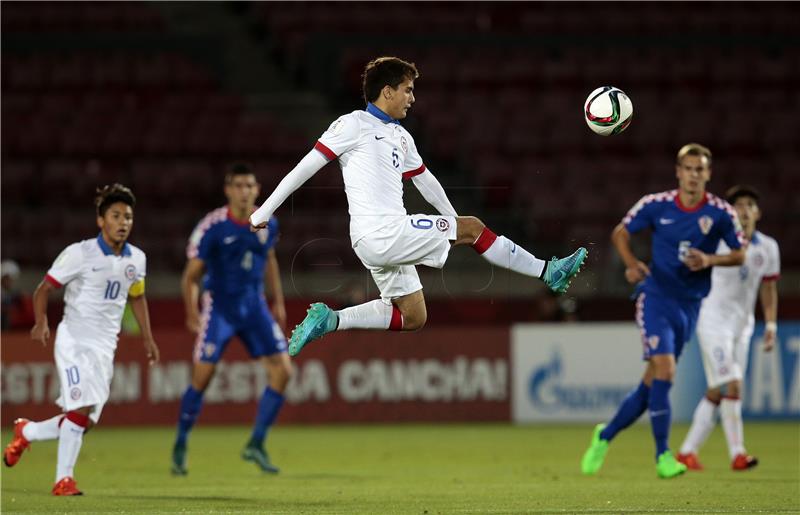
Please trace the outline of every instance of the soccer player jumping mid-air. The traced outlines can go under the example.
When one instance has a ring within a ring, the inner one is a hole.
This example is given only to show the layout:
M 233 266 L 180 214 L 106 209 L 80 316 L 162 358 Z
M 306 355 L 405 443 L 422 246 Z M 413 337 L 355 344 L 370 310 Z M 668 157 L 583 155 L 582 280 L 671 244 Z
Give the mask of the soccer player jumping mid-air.
M 295 356 L 308 343 L 330 332 L 354 329 L 412 331 L 424 327 L 427 316 L 422 288 L 415 265 L 443 268 L 452 245 L 470 245 L 491 264 L 542 280 L 553 291 L 563 293 L 586 259 L 587 251 L 581 247 L 568 257 L 546 261 L 539 259 L 504 236 L 497 236 L 475 216 L 458 216 L 440 183 L 423 163 L 412 136 L 399 124 L 415 101 L 414 82 L 419 75 L 415 65 L 394 57 L 380 57 L 368 63 L 363 74 L 363 91 L 366 109 L 354 111 L 337 119 L 320 138 L 314 147 L 279 184 L 263 205 L 249 217 L 253 230 L 263 227 L 278 207 L 296 190 L 331 160 L 338 159 L 342 171 L 349 208 L 351 242 L 356 254 L 371 274 L 380 291 L 381 298 L 359 305 L 336 311 L 321 303 L 312 304 L 305 319 L 294 330 L 290 338 L 289 353 Z M 408 215 L 403 204 L 403 179 L 411 179 L 424 198 L 438 211 L 440 215 Z

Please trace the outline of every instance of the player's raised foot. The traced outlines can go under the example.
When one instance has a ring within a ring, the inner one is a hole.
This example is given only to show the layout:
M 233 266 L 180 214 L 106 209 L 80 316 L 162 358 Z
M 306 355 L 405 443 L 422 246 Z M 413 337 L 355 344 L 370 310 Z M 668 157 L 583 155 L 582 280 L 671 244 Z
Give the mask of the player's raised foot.
M 601 438 L 600 434 L 606 426 L 602 423 L 595 426 L 590 445 L 584 454 L 581 461 L 581 472 L 585 475 L 593 475 L 597 473 L 602 466 L 608 449 L 609 442 Z
M 667 450 L 659 454 L 657 461 L 656 468 L 658 476 L 666 479 L 676 477 L 686 472 L 687 470 L 687 466 L 677 460 L 673 455 L 671 451 Z
M 553 257 L 546 265 L 545 271 L 542 279 L 549 288 L 555 292 L 560 293 L 566 292 L 571 280 L 580 270 L 589 252 L 585 248 L 581 247 L 572 254 L 564 258 Z
M 278 474 L 280 469 L 271 463 L 268 453 L 261 447 L 249 443 L 242 452 L 241 457 L 246 461 L 254 462 L 262 471 L 274 474 Z
M 742 454 L 737 454 L 734 458 L 731 465 L 732 470 L 737 471 L 747 470 L 754 467 L 758 465 L 758 459 L 754 456 Z
M 326 305 L 322 303 L 313 303 L 307 311 L 307 316 L 299 325 L 295 327 L 291 335 L 289 345 L 289 352 L 290 356 L 296 356 L 306 344 L 327 334 L 336 330 L 338 323 L 338 315 Z
M 22 429 L 30 422 L 26 419 L 20 418 L 15 420 L 15 422 L 12 441 L 7 445 L 4 451 L 4 462 L 6 466 L 13 467 L 20 459 L 23 452 L 30 447 L 30 442 L 24 437 Z
M 77 485 L 74 479 L 70 477 L 64 477 L 59 481 L 55 484 L 52 490 L 52 495 L 57 496 L 74 496 L 83 495 L 82 491 L 78 490 Z
M 685 454 L 681 453 L 677 455 L 677 461 L 685 465 L 689 471 L 690 470 L 699 471 L 704 470 L 704 466 L 700 463 L 698 458 L 695 453 L 689 453 Z
M 172 456 L 171 471 L 172 474 L 178 476 L 183 476 L 189 474 L 186 465 L 186 448 L 185 444 L 180 444 L 176 443 L 173 448 Z

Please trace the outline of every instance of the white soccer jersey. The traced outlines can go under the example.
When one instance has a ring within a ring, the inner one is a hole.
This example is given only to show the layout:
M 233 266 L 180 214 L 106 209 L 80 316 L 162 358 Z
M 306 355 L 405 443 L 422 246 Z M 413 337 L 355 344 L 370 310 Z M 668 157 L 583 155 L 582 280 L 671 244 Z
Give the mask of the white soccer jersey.
M 358 110 L 338 118 L 319 139 L 315 148 L 331 160 L 338 158 L 342 170 L 344 183 L 349 206 L 351 240 L 354 244 L 365 235 L 404 218 L 407 214 L 403 202 L 403 189 L 402 180 L 423 173 L 426 169 L 418 153 L 414 140 L 407 130 L 371 105 L 368 111 Z
M 94 239 L 85 240 L 69 246 L 56 258 L 45 279 L 57 287 L 66 286 L 64 298 L 65 305 L 63 321 L 74 339 L 114 351 L 130 287 L 143 280 L 146 273 L 146 257 L 143 251 L 132 245 L 126 243 L 120 256 L 116 256 L 100 235 Z
M 780 260 L 778 243 L 772 238 L 756 231 L 747 249 L 744 264 L 737 267 L 714 267 L 712 273 L 712 286 L 709 294 L 703 301 L 697 326 L 714 327 L 725 327 L 737 332 L 752 326 L 754 319 L 754 310 L 761 282 L 765 280 L 776 280 L 780 274 Z M 717 253 L 722 254 L 728 253 L 730 248 L 721 240 Z

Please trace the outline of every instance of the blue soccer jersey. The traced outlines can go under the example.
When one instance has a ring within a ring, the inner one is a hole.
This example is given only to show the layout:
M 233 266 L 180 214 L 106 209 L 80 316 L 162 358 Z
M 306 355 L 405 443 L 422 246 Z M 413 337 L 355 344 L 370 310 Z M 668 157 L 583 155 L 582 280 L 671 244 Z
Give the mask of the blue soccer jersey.
M 193 232 L 187 248 L 187 259 L 198 258 L 204 262 L 206 272 L 203 283 L 205 292 L 202 299 L 201 328 L 195 348 L 195 359 L 210 362 L 218 361 L 227 343 L 234 335 L 238 335 L 253 357 L 285 351 L 285 338 L 269 312 L 264 296 L 264 269 L 269 250 L 274 247 L 278 237 L 278 222 L 274 216 L 269 220 L 266 228 L 255 233 L 250 231 L 249 222 L 234 219 L 227 207 L 214 210 L 202 219 Z
M 677 190 L 643 196 L 629 211 L 623 220 L 624 227 L 632 234 L 648 228 L 652 230 L 652 261 L 650 265 L 651 273 L 644 282 L 643 291 L 664 295 L 679 300 L 700 300 L 709 293 L 711 282 L 711 267 L 694 273 L 682 262 L 690 248 L 695 248 L 707 254 L 715 254 L 719 243 L 723 239 L 730 249 L 739 249 L 745 244 L 744 235 L 734 210 L 727 202 L 707 192 L 696 207 L 688 208 L 682 205 Z

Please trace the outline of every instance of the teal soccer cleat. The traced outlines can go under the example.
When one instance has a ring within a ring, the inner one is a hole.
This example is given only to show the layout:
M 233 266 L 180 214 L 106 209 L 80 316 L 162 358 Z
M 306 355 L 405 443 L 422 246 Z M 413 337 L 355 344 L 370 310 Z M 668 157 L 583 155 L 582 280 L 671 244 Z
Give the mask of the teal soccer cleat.
M 542 279 L 551 290 L 558 293 L 565 293 L 570 284 L 570 281 L 580 270 L 589 252 L 585 248 L 581 247 L 571 255 L 561 259 L 554 257 L 547 263 L 544 275 Z
M 181 444 L 176 443 L 173 448 L 171 469 L 171 473 L 176 476 L 184 476 L 188 474 L 188 471 L 186 465 L 186 446 Z
M 279 468 L 272 464 L 270 460 L 269 455 L 263 448 L 256 445 L 249 445 L 242 451 L 241 456 L 243 460 L 253 462 L 264 472 L 275 474 L 279 473 Z
M 326 305 L 322 303 L 313 303 L 307 311 L 307 316 L 293 331 L 290 338 L 289 347 L 289 352 L 290 356 L 296 356 L 306 344 L 327 334 L 336 330 L 338 323 L 338 315 Z

